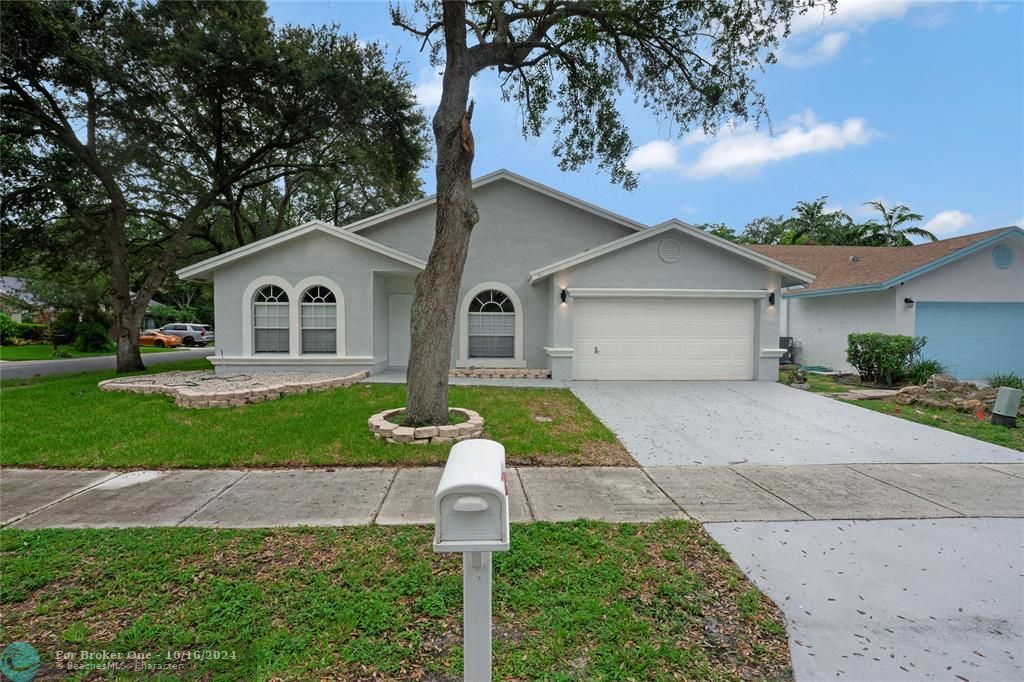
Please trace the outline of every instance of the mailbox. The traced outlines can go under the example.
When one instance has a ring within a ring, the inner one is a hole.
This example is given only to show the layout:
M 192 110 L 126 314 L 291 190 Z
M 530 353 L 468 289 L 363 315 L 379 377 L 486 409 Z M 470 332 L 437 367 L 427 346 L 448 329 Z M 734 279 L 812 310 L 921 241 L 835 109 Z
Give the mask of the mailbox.
M 435 535 L 433 547 L 436 552 L 482 552 L 505 551 L 509 549 L 509 510 L 504 447 L 499 443 L 484 439 L 473 439 L 457 443 L 452 449 L 434 498 L 435 518 Z

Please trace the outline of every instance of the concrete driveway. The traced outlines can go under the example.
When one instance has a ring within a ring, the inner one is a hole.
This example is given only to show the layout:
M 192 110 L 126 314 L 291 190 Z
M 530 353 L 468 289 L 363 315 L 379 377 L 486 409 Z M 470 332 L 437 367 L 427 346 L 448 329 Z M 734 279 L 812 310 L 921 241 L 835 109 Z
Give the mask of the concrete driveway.
M 946 680 L 959 681 L 1024 679 L 1024 518 L 989 518 L 1020 515 L 1022 453 L 769 382 L 570 382 L 571 388 L 613 431 L 663 491 L 704 524 L 754 582 L 781 607 L 787 619 L 794 672 L 798 681 Z M 943 495 L 923 479 L 926 472 L 943 479 Z M 936 518 L 955 508 L 963 518 Z
M 764 465 L 883 463 L 995 463 L 1024 462 L 1024 453 L 875 412 L 772 382 L 569 382 L 570 389 L 616 434 L 641 466 L 716 465 L 756 464 Z

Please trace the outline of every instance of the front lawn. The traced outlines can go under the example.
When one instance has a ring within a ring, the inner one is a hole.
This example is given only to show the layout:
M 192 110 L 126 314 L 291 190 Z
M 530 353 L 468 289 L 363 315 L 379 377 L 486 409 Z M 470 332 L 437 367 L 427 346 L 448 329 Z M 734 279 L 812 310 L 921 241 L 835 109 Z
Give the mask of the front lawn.
M 260 530 L 165 529 L 0 531 L 0 601 L 3 605 L 2 641 L 27 641 L 39 650 L 44 665 L 40 678 L 56 678 L 55 652 L 152 654 L 151 663 L 174 663 L 175 652 L 193 652 L 193 658 L 159 679 L 320 680 L 461 680 L 461 557 L 431 552 L 431 529 L 422 527 L 362 527 L 334 529 Z M 779 609 L 747 580 L 720 547 L 696 524 L 675 521 L 633 526 L 586 522 L 513 525 L 511 551 L 494 555 L 494 680 L 705 680 L 792 679 L 786 635 Z
M 79 468 L 195 468 L 218 467 L 422 465 L 443 464 L 450 448 L 443 445 L 399 445 L 376 440 L 367 428 L 367 419 L 374 413 L 405 404 L 405 385 L 361 384 L 326 392 L 289 396 L 275 401 L 229 409 L 186 409 L 175 406 L 171 397 L 161 394 L 139 394 L 99 391 L 97 381 L 114 376 L 110 371 L 67 376 L 5 381 L 0 400 L 0 447 L 4 466 Z M 614 435 L 569 390 L 456 386 L 450 388 L 450 405 L 477 410 L 486 420 L 485 435 L 506 446 L 509 464 L 580 465 L 636 465 Z M 209 368 L 209 361 L 203 360 L 161 365 L 156 371 Z
M 7 361 L 20 361 L 62 359 L 53 357 L 53 346 L 49 344 L 28 344 L 17 346 L 0 346 L 0 360 Z M 71 346 L 60 346 L 59 349 L 74 358 L 113 355 L 114 351 L 110 350 L 87 352 L 79 351 Z M 142 353 L 174 351 L 175 349 L 164 348 L 140 347 Z

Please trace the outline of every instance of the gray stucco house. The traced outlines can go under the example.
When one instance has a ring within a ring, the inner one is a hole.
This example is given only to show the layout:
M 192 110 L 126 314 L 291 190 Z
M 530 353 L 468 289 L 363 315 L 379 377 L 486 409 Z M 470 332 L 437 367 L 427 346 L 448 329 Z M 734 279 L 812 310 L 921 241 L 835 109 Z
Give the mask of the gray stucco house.
M 923 356 L 941 361 L 948 372 L 964 380 L 978 380 L 1000 371 L 1024 374 L 1024 229 L 1010 226 L 908 247 L 889 247 L 786 245 L 753 245 L 752 249 L 815 275 L 814 283 L 784 290 L 781 305 L 781 334 L 794 339 L 797 361 L 805 365 L 819 365 L 850 371 L 854 370 L 846 361 L 847 335 L 852 332 L 878 332 L 926 337 Z
M 479 178 L 473 185 L 481 220 L 474 230 L 464 276 L 451 364 L 453 368 L 547 368 L 554 378 L 599 379 L 687 379 L 776 380 L 778 372 L 779 312 L 776 297 L 781 288 L 810 284 L 813 276 L 773 258 L 707 234 L 675 219 L 652 228 L 504 170 Z M 317 220 L 177 271 L 180 278 L 214 282 L 218 349 L 211 360 L 219 373 L 283 369 L 364 370 L 375 372 L 407 366 L 413 282 L 428 256 L 434 233 L 434 197 L 429 197 L 340 228 Z

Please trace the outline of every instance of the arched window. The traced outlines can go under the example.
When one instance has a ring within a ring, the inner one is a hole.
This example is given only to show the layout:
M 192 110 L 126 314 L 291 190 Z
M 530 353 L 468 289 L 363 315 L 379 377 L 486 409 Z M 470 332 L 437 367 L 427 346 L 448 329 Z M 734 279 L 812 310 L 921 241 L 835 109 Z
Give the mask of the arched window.
M 487 290 L 476 295 L 470 303 L 468 314 L 468 358 L 515 358 L 515 309 L 509 297 L 500 291 L 494 290 Z
M 254 349 L 256 353 L 289 353 L 289 301 L 286 292 L 276 285 L 267 285 L 258 290 L 253 300 Z
M 311 287 L 304 292 L 301 305 L 301 327 L 302 339 L 301 346 L 303 354 L 335 354 L 337 350 L 337 304 L 335 294 L 326 287 L 318 285 Z

